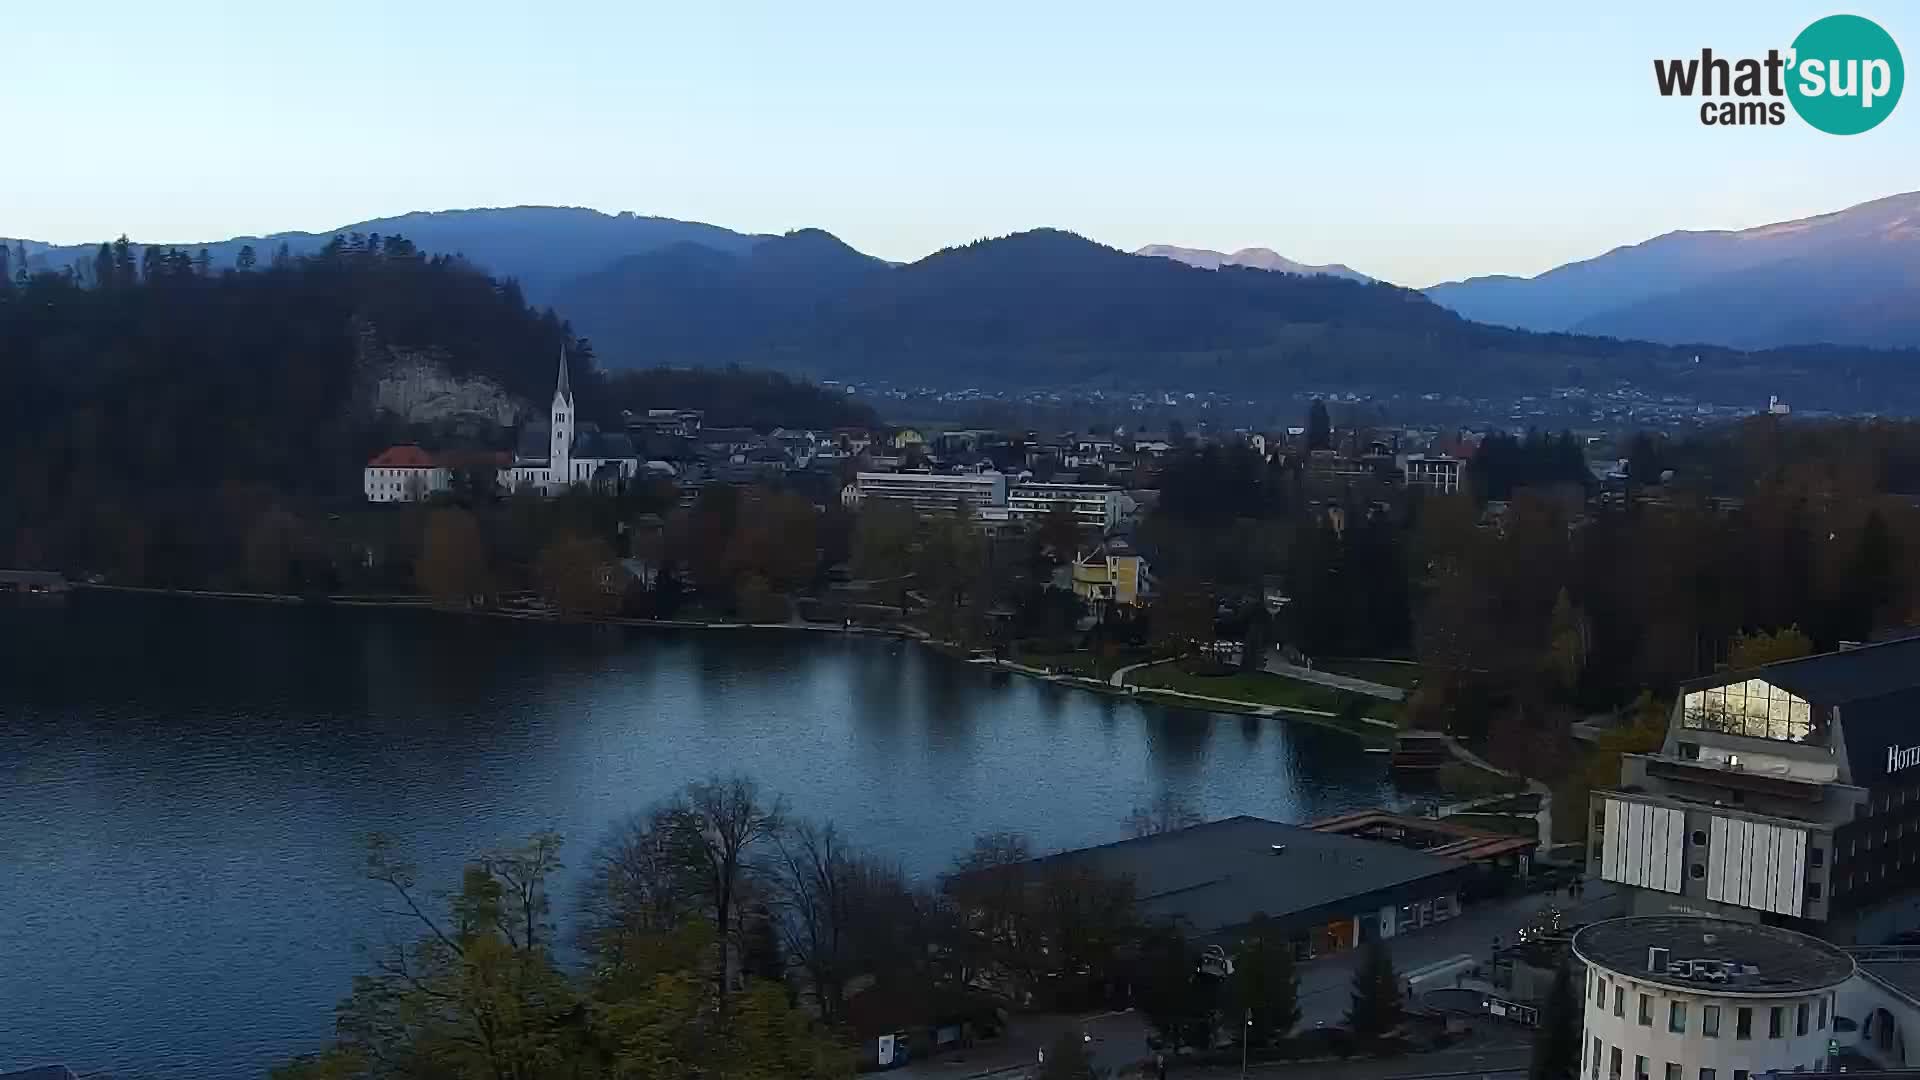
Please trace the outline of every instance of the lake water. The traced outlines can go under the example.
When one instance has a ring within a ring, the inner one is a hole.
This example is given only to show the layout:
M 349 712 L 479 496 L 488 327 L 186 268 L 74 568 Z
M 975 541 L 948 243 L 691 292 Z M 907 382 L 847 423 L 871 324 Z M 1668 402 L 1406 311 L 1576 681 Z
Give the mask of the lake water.
M 928 876 L 940 872 L 981 830 L 1024 830 L 1040 850 L 1122 839 L 1129 808 L 1170 790 L 1212 817 L 1246 813 L 1293 821 L 1396 801 L 1379 760 L 1339 733 L 1304 725 L 1150 706 L 982 669 L 895 640 L 785 631 L 678 632 L 531 623 L 399 610 L 316 608 L 84 593 L 61 607 L 0 606 L 0 1071 L 54 1061 L 120 1078 L 250 1077 L 329 1038 L 333 1006 L 364 966 L 355 944 L 381 941 L 379 898 L 359 876 L 361 839 L 372 830 L 393 833 L 422 866 L 424 883 L 453 885 L 464 856 L 551 827 L 568 837 L 569 874 L 555 908 L 564 917 L 580 865 L 612 822 L 707 774 L 745 771 L 803 815 L 832 819 L 858 841 Z

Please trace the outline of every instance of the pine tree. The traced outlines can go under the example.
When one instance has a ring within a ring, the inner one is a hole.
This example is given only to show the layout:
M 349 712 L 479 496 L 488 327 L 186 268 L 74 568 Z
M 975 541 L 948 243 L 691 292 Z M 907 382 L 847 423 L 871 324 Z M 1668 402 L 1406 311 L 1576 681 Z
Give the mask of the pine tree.
M 1575 997 L 1569 965 L 1563 960 L 1556 973 L 1541 1015 L 1533 1043 L 1528 1080 L 1575 1080 L 1579 1066 L 1582 1025 L 1581 1002 Z
M 236 257 L 236 269 L 244 273 L 254 270 L 257 260 L 257 254 L 251 244 L 242 246 Z
M 0 291 L 5 289 L 11 285 L 11 272 L 12 250 L 3 243 L 0 243 Z
M 1298 985 L 1290 943 L 1274 929 L 1266 916 L 1257 916 L 1251 928 L 1251 936 L 1235 956 L 1232 983 L 1234 1013 L 1242 1016 L 1251 1011 L 1250 1042 L 1260 1047 L 1286 1037 L 1300 1018 L 1297 1001 Z
M 1383 940 L 1376 940 L 1368 945 L 1354 977 L 1350 1008 L 1345 1019 L 1346 1025 L 1359 1039 L 1369 1041 L 1378 1040 L 1392 1033 L 1404 1019 L 1404 1007 L 1399 977 L 1395 971 L 1390 953 Z
M 193 263 L 194 271 L 198 276 L 205 277 L 211 274 L 211 257 L 209 248 L 202 247 L 194 258 Z

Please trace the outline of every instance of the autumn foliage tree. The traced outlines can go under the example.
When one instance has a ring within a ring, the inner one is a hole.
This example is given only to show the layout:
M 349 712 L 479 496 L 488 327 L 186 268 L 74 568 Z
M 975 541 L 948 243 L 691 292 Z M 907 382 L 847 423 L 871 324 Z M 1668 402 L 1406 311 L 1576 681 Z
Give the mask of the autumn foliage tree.
M 421 587 L 439 603 L 454 605 L 465 605 L 484 600 L 492 591 L 485 543 L 474 515 L 464 509 L 449 507 L 434 510 L 428 517 L 417 574 Z

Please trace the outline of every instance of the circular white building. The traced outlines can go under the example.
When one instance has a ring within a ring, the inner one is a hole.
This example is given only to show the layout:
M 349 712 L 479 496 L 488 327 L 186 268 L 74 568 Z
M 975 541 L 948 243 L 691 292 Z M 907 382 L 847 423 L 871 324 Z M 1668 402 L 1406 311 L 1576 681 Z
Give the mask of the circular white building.
M 1852 956 L 1829 943 L 1782 928 L 1699 917 L 1657 916 L 1614 919 L 1582 928 L 1572 939 L 1572 949 L 1586 966 L 1581 1075 L 1586 1080 L 1756 1080 L 1767 1072 L 1817 1071 L 1824 1067 L 1834 1019 L 1836 991 L 1856 970 Z

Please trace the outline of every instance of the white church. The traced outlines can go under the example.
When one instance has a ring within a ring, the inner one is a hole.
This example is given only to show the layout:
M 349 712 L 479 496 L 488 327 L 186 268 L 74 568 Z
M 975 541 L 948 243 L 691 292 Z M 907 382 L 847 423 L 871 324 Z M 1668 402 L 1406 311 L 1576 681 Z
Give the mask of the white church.
M 522 430 L 512 465 L 502 471 L 502 486 L 509 492 L 530 491 L 556 495 L 578 484 L 617 491 L 638 474 L 640 463 L 632 441 L 625 433 L 602 433 L 594 423 L 578 421 L 569 379 L 567 357 L 563 346 L 560 352 L 557 384 L 547 425 L 530 422 Z

